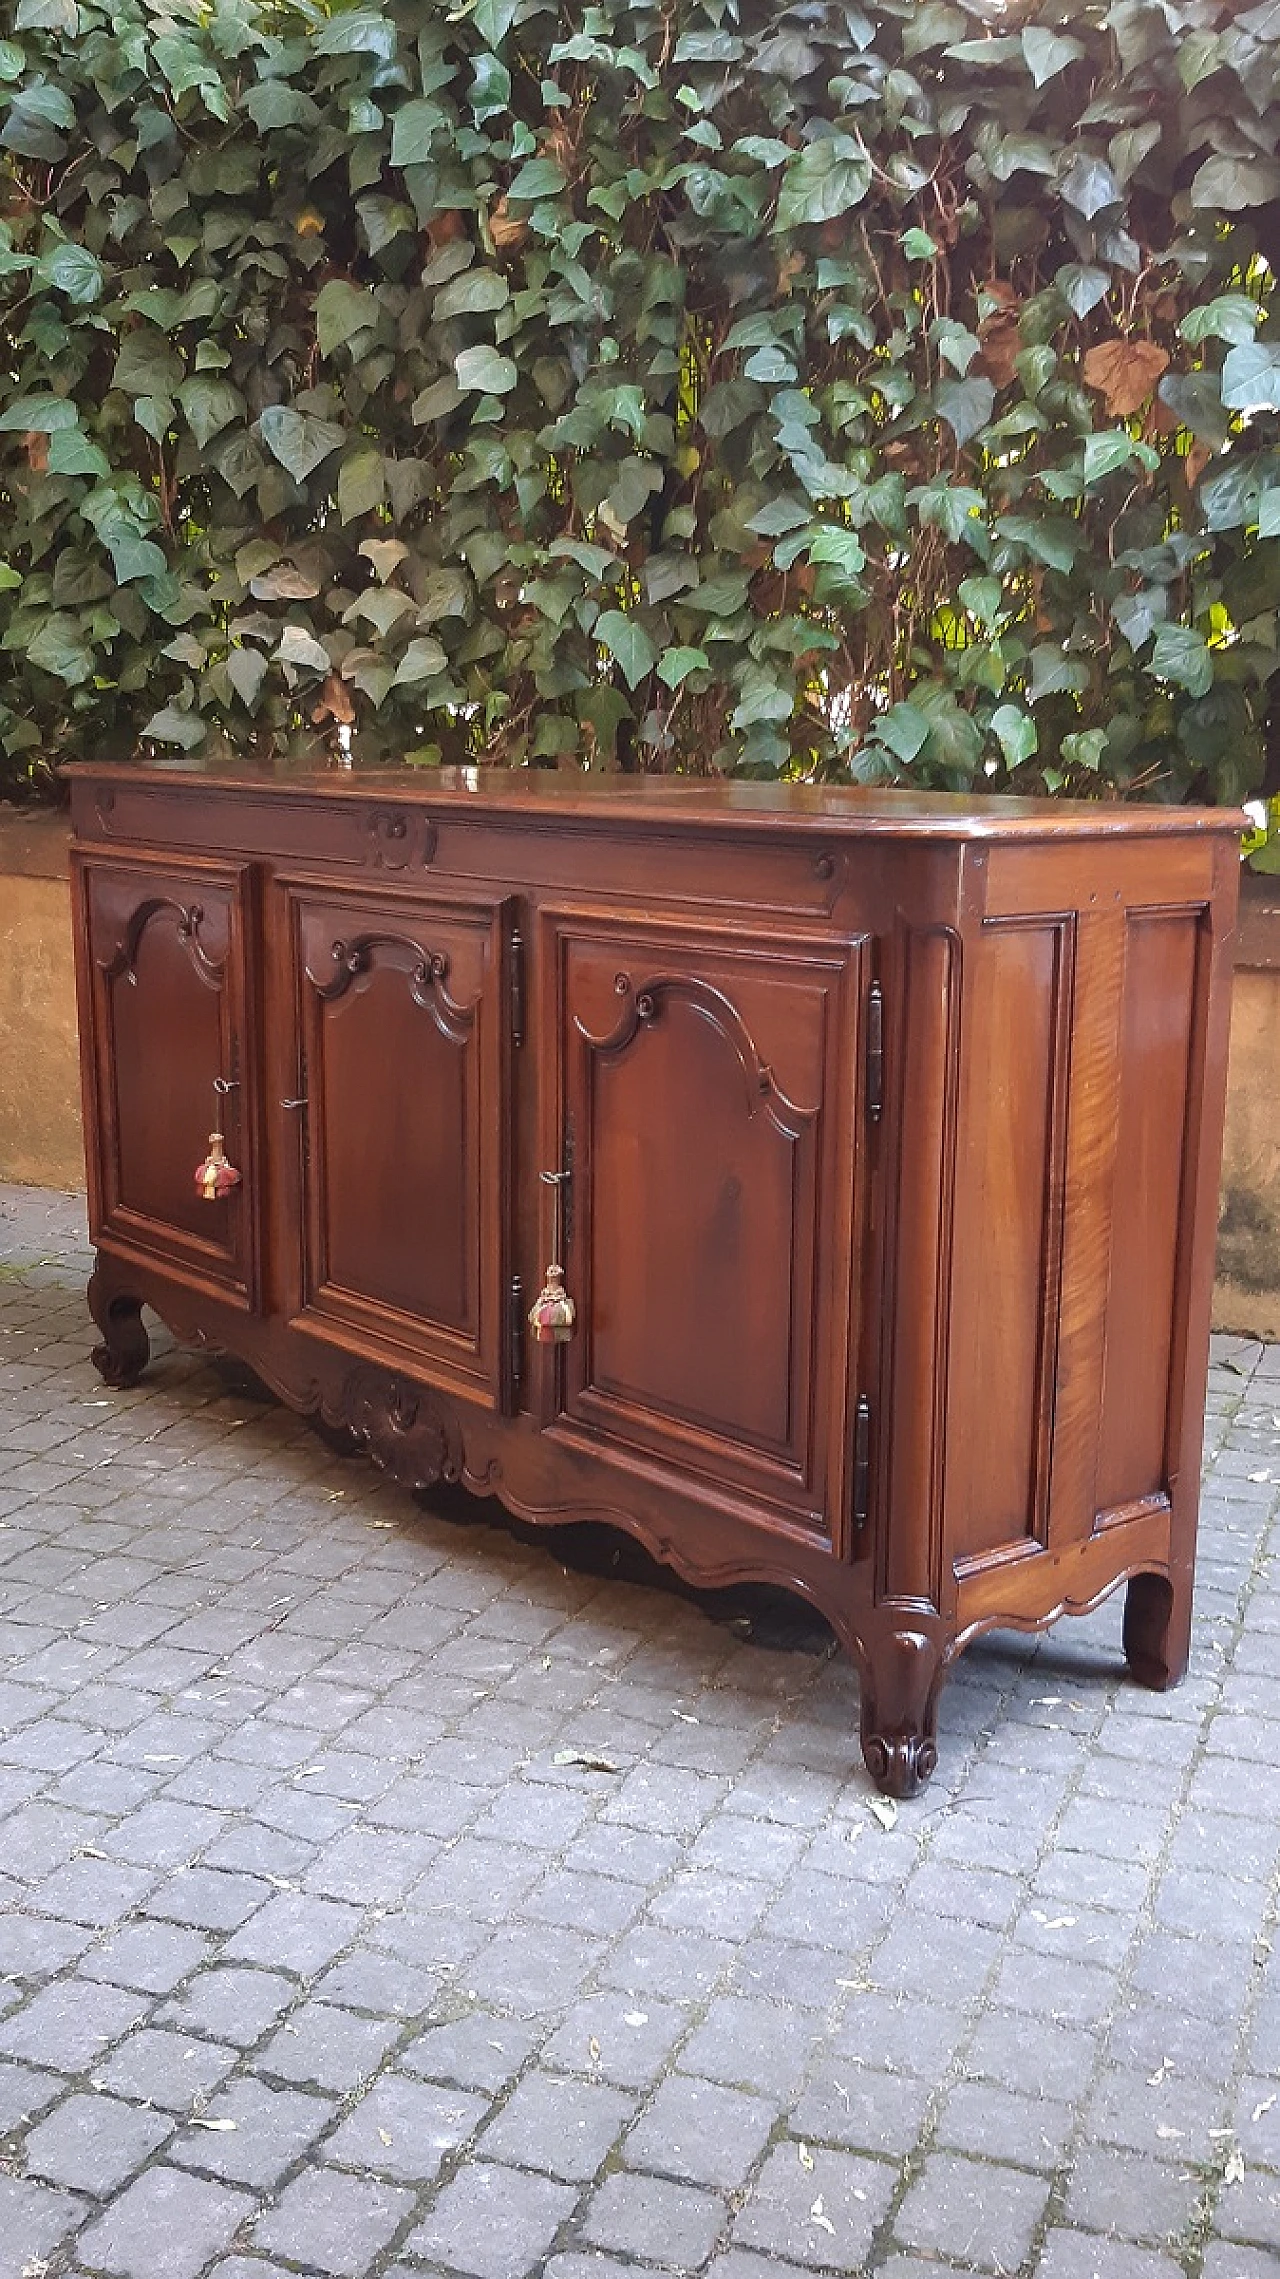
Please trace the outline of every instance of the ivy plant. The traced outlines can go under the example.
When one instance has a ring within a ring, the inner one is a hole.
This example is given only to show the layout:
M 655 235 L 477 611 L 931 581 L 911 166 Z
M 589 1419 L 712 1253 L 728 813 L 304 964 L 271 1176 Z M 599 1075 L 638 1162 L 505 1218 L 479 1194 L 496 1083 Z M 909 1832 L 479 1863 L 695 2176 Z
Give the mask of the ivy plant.
M 1280 7 L 1204 0 L 662 0 L 353 0 L 17 0 L 0 46 L 0 736 L 10 790 L 71 754 L 173 751 L 735 770 L 883 783 L 1241 798 L 1262 782 L 1280 600 L 1280 342 L 1268 307 L 1280 237 Z

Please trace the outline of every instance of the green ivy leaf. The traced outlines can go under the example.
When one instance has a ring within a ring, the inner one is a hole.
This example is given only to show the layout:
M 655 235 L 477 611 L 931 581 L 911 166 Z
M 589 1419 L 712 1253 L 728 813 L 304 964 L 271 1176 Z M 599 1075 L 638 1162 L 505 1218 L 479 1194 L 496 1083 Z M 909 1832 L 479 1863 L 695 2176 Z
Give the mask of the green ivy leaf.
M 871 184 L 871 162 L 862 144 L 841 133 L 821 137 L 803 147 L 791 160 L 781 182 L 775 226 L 779 232 L 836 219 L 862 202 Z
M 1022 50 L 1034 85 L 1039 88 L 1068 68 L 1071 63 L 1084 57 L 1088 51 L 1075 37 L 1060 35 L 1042 27 L 1026 27 L 1021 34 Z
M 1222 367 L 1221 382 L 1222 403 L 1228 409 L 1244 413 L 1280 410 L 1280 349 L 1251 341 L 1230 349 Z
M 1177 623 L 1166 623 L 1158 628 L 1149 668 L 1156 678 L 1172 683 L 1194 697 L 1204 696 L 1213 685 L 1214 672 L 1213 657 L 1202 635 L 1193 628 Z
M 933 400 L 937 413 L 952 428 L 957 446 L 962 448 L 989 423 L 994 406 L 995 390 L 992 381 L 984 376 L 969 380 L 940 382 L 934 387 Z
M 991 727 L 1000 744 L 1003 756 L 1008 767 L 1015 768 L 1033 755 L 1038 748 L 1039 739 L 1036 724 L 1033 718 L 1019 707 L 1007 704 L 1001 706 L 993 713 Z
M 1237 212 L 1269 204 L 1280 195 L 1280 166 L 1274 160 L 1261 157 L 1246 158 L 1214 154 L 1201 165 L 1191 184 L 1190 203 L 1195 208 Z
M 225 668 L 231 685 L 245 707 L 251 712 L 255 710 L 268 669 L 267 659 L 259 649 L 239 645 L 230 650 L 225 661 Z
M 258 426 L 262 439 L 273 455 L 298 482 L 304 482 L 346 439 L 346 430 L 336 422 L 321 419 L 286 405 L 270 405 L 260 415 Z
M 54 288 L 75 306 L 90 306 L 102 297 L 104 281 L 101 263 L 91 250 L 72 241 L 54 245 L 42 255 L 36 266 L 36 274 L 41 284 Z
M 1243 294 L 1228 292 L 1188 311 L 1177 326 L 1180 336 L 1193 346 L 1210 337 L 1220 338 L 1233 346 L 1252 344 L 1263 313 L 1262 305 Z
M 404 104 L 394 113 L 390 156 L 392 165 L 403 168 L 424 164 L 429 160 L 436 131 L 446 124 L 445 114 L 436 103 L 428 99 L 418 99 Z
M 668 688 L 674 691 L 694 672 L 710 670 L 709 658 L 701 647 L 684 647 L 676 646 L 665 651 L 656 663 L 658 676 Z
M 468 269 L 465 273 L 444 284 L 435 297 L 433 315 L 437 322 L 461 315 L 491 313 L 506 306 L 510 299 L 510 288 L 504 276 L 485 269 Z
M 657 652 L 648 634 L 633 614 L 612 610 L 602 613 L 595 621 L 592 636 L 603 645 L 622 671 L 629 688 L 634 689 L 652 670 L 657 660 Z
M 906 700 L 894 704 L 875 724 L 875 737 L 908 766 L 919 756 L 929 737 L 929 722 L 917 706 Z
M 463 390 L 501 397 L 512 392 L 518 383 L 519 373 L 516 363 L 487 344 L 460 351 L 454 360 L 454 370 L 458 387 Z
M 245 403 L 238 389 L 223 380 L 197 375 L 183 382 L 178 392 L 178 397 L 197 443 L 203 450 L 214 436 L 244 415 Z
M 177 746 L 184 750 L 193 750 L 203 742 L 206 734 L 206 723 L 197 713 L 167 705 L 151 715 L 140 731 L 143 737 L 154 741 Z
M 79 686 L 89 680 L 94 670 L 94 660 L 78 618 L 64 613 L 53 613 L 46 617 L 26 644 L 25 653 L 28 662 L 70 686 Z
M 566 179 L 559 165 L 553 159 L 538 157 L 527 160 L 518 171 L 507 191 L 508 198 L 524 202 L 534 202 L 557 196 L 566 186 Z
M 76 403 L 60 396 L 43 394 L 20 397 L 0 411 L 0 432 L 32 432 L 52 435 L 60 431 L 73 429 L 79 424 Z
M 1121 469 L 1129 466 L 1135 455 L 1134 439 L 1124 430 L 1111 430 L 1089 435 L 1084 439 L 1083 454 L 1083 475 L 1086 485 L 1101 481 Z
M 325 284 L 316 298 L 314 311 L 317 341 L 322 355 L 327 358 L 356 334 L 376 328 L 380 308 L 376 296 L 368 289 L 355 286 L 348 279 L 334 278 Z
M 445 651 L 438 640 L 428 636 L 415 638 L 410 643 L 396 670 L 393 686 L 416 685 L 436 677 L 447 669 L 448 659 Z
M 184 378 L 185 368 L 181 358 L 153 330 L 140 330 L 124 335 L 117 355 L 111 384 L 137 397 L 161 397 L 174 395 Z
M 808 558 L 813 564 L 830 563 L 852 576 L 862 570 L 866 563 L 866 552 L 855 530 L 825 523 L 807 546 Z

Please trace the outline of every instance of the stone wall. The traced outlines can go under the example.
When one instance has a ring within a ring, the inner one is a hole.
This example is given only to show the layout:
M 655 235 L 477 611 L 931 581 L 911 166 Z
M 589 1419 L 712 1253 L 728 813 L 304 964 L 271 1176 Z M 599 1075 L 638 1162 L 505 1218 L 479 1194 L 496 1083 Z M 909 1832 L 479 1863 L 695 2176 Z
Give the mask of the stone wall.
M 1234 989 L 1215 1310 L 1216 1328 L 1280 1340 L 1280 881 L 1245 877 Z
M 55 1188 L 81 1187 L 84 1181 L 68 875 L 68 825 L 60 816 L 18 817 L 0 812 L 0 1178 Z

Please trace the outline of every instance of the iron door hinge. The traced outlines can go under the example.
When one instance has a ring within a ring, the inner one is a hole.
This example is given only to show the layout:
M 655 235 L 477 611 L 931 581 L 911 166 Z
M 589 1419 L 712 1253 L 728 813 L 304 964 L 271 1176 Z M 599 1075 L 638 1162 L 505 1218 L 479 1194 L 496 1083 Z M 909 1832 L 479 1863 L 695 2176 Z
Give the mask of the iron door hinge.
M 508 1363 L 512 1397 L 518 1394 L 523 1383 L 525 1364 L 525 1321 L 524 1288 L 522 1277 L 517 1274 L 512 1276 L 509 1288 L 508 1341 Z
M 872 980 L 868 994 L 866 1024 L 866 1104 L 868 1120 L 873 1124 L 879 1122 L 883 1109 L 884 1087 L 884 1036 L 883 993 L 879 980 Z
M 518 927 L 513 927 L 510 939 L 510 1016 L 512 1044 L 518 1048 L 523 1046 L 525 1039 L 526 1005 L 525 996 L 525 951 L 523 938 Z
M 860 1533 L 867 1525 L 870 1515 L 871 1462 L 871 1406 L 867 1395 L 861 1394 L 856 1403 L 853 1443 L 852 1519 L 855 1530 Z

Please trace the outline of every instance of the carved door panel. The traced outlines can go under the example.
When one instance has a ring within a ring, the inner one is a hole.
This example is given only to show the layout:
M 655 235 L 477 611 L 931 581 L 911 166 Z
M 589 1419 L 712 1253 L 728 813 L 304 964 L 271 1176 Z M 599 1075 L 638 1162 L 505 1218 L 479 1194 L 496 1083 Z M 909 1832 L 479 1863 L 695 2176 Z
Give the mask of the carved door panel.
M 571 1432 L 700 1477 L 711 1488 L 754 1499 L 775 1517 L 838 1535 L 847 1446 L 846 1376 L 853 1331 L 854 1132 L 864 944 L 785 938 L 744 945 L 742 935 L 691 926 L 600 926 L 560 919 L 553 964 L 562 1052 L 558 1131 L 543 1136 L 569 1171 L 564 1267 L 578 1310 L 578 1334 L 564 1347 L 559 1402 Z
M 86 1086 L 91 1232 L 178 1267 L 248 1304 L 256 1297 L 258 1196 L 253 1054 L 247 991 L 248 868 L 208 860 L 76 859 L 78 915 L 89 953 L 80 960 L 83 1019 L 89 1043 Z M 241 1184 L 212 1202 L 201 1197 L 194 1177 L 215 1127 L 223 1131 L 228 1160 L 242 1173 Z
M 506 1336 L 509 1243 L 510 1041 L 519 1023 L 510 904 L 495 900 L 336 890 L 293 883 L 282 887 L 292 999 L 282 1029 L 279 1108 L 286 1186 L 292 1178 L 298 1241 L 291 1309 L 308 1327 L 354 1349 L 427 1366 L 438 1383 L 508 1403 L 512 1360 Z

